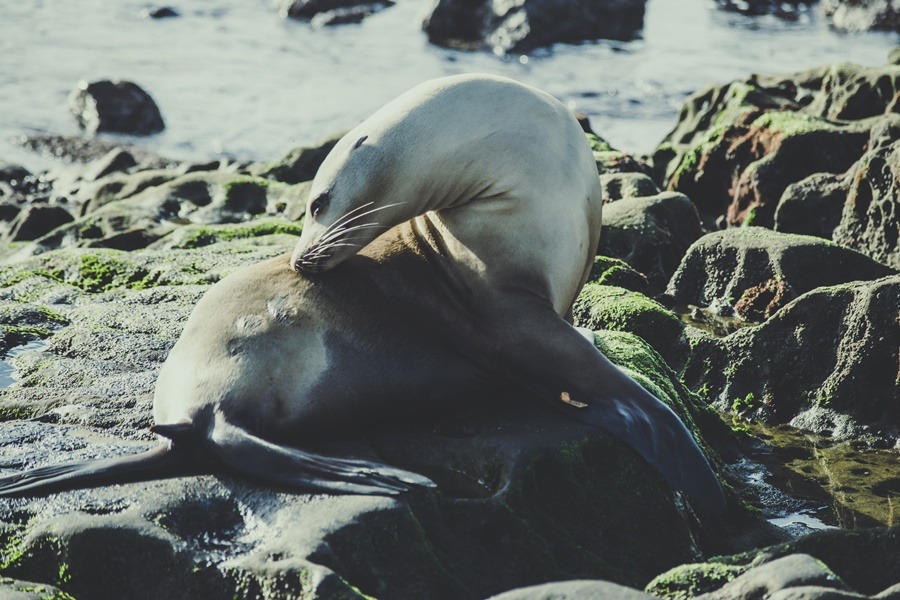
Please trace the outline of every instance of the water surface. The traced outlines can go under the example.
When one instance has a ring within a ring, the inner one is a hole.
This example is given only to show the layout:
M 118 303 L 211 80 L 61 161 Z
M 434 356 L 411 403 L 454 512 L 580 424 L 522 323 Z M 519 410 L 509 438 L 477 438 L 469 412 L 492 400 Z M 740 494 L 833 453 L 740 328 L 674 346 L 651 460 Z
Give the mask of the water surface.
M 404 0 L 359 24 L 316 30 L 301 22 L 280 19 L 269 0 L 185 0 L 174 4 L 182 17 L 147 21 L 139 15 L 147 3 L 131 0 L 82 0 L 78 2 L 0 0 L 0 158 L 36 167 L 40 160 L 9 142 L 11 138 L 34 132 L 76 134 L 77 128 L 65 105 L 68 93 L 80 79 L 122 78 L 136 81 L 154 96 L 168 125 L 165 132 L 140 143 L 167 156 L 202 160 L 222 155 L 251 159 L 273 159 L 292 147 L 355 124 L 390 99 L 426 78 L 468 72 L 504 74 L 544 89 L 591 117 L 595 129 L 623 150 L 648 152 L 674 124 L 680 102 L 693 90 L 756 72 L 794 71 L 839 60 L 879 65 L 898 38 L 893 34 L 841 34 L 831 31 L 815 10 L 794 23 L 723 13 L 704 0 L 649 0 L 643 39 L 628 43 L 602 42 L 572 46 L 562 45 L 527 56 L 502 56 L 446 50 L 429 45 L 417 24 L 428 0 Z

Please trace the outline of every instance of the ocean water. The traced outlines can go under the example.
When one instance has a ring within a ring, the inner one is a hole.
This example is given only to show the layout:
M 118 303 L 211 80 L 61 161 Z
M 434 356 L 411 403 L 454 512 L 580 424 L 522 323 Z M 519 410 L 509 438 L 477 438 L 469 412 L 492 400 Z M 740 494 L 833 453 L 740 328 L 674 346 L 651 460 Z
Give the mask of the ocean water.
M 447 50 L 430 45 L 418 26 L 429 0 L 404 0 L 359 24 L 321 29 L 280 17 L 269 0 L 180 0 L 172 4 L 183 16 L 155 21 L 142 18 L 143 1 L 80 0 L 76 2 L 0 0 L 0 158 L 39 168 L 43 159 L 23 150 L 14 142 L 21 134 L 77 134 L 77 127 L 66 107 L 67 96 L 80 80 L 129 79 L 144 87 L 156 100 L 168 125 L 164 133 L 137 141 L 143 147 L 174 158 L 204 160 L 220 156 L 259 160 L 275 159 L 292 147 L 358 123 L 385 102 L 427 78 L 467 72 L 486 72 L 509 76 L 548 91 L 590 117 L 595 130 L 623 150 L 647 153 L 673 126 L 683 98 L 698 88 L 759 72 L 790 72 L 841 60 L 873 65 L 882 64 L 898 36 L 885 33 L 843 34 L 830 30 L 815 9 L 794 22 L 724 13 L 705 0 L 649 0 L 642 39 L 629 42 L 604 42 L 557 46 L 525 56 Z

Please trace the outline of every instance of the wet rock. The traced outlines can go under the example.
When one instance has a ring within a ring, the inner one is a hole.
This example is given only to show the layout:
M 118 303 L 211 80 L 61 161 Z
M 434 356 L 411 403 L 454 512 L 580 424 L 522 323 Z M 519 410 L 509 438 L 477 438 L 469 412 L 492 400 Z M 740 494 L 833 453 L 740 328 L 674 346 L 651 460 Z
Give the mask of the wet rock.
M 80 217 L 90 213 L 111 202 L 131 197 L 148 188 L 159 186 L 172 180 L 179 176 L 171 169 L 150 169 L 129 174 L 117 173 L 106 176 L 98 181 L 80 186 L 76 199 L 80 207 Z
M 502 52 L 522 52 L 559 42 L 574 42 L 597 39 L 631 40 L 642 30 L 645 5 L 644 0 L 606 0 L 594 2 L 575 0 L 514 0 L 492 4 L 484 0 L 436 0 L 422 26 L 431 43 L 462 49 L 487 48 Z
M 724 10 L 752 16 L 767 15 L 774 15 L 783 19 L 792 20 L 798 18 L 800 14 L 809 10 L 816 0 L 791 0 L 787 1 L 779 0 L 716 0 L 717 5 Z
M 169 6 L 158 6 L 147 8 L 141 11 L 141 16 L 146 19 L 160 19 L 177 17 L 181 15 L 173 8 Z
M 822 0 L 822 8 L 825 14 L 836 29 L 851 31 L 883 30 L 888 31 L 900 31 L 900 8 L 893 0 Z
M 373 2 L 362 5 L 335 9 L 316 14 L 310 21 L 311 25 L 316 28 L 345 24 L 358 23 L 364 19 L 388 7 L 393 5 L 393 2 Z
M 685 102 L 676 127 L 658 148 L 653 157 L 655 178 L 668 188 L 686 193 L 695 202 L 707 228 L 714 229 L 719 220 L 729 225 L 745 223 L 772 227 L 778 201 L 789 186 L 818 173 L 842 174 L 861 158 L 866 149 L 870 131 L 878 122 L 869 118 L 895 112 L 895 98 L 900 88 L 900 70 L 897 66 L 873 67 L 839 64 L 790 75 L 756 76 L 699 91 Z
M 604 208 L 602 233 L 598 253 L 605 256 L 619 258 L 646 276 L 653 291 L 661 291 L 690 245 L 702 235 L 703 231 L 696 210 L 690 200 L 682 194 L 665 192 L 654 196 L 628 198 L 609 203 Z
M 30 171 L 19 165 L 8 163 L 0 160 L 0 182 L 3 182 L 13 184 L 18 183 L 31 175 Z
M 344 23 L 357 22 L 366 16 L 394 4 L 393 0 L 283 0 L 279 5 L 279 14 L 284 17 L 306 20 L 311 20 L 320 17 L 317 21 L 313 21 L 314 25 L 320 26 Z
M 4 201 L 0 203 L 0 222 L 8 223 L 14 220 L 17 215 L 21 212 L 22 208 L 17 203 Z
M 721 410 L 739 410 L 743 417 L 767 423 L 789 423 L 800 428 L 843 439 L 852 438 L 894 446 L 900 431 L 900 407 L 897 403 L 897 368 L 900 333 L 897 328 L 897 308 L 900 304 L 900 275 L 815 289 L 802 295 L 782 308 L 761 325 L 742 329 L 724 338 L 694 337 L 691 342 L 693 352 L 684 371 L 685 380 L 693 390 L 704 384 L 712 403 Z
M 637 590 L 604 581 L 594 581 L 576 580 L 533 586 L 509 591 L 492 597 L 487 600 L 579 600 L 587 598 L 613 598 L 621 600 L 653 600 L 654 597 Z
M 104 80 L 90 83 L 82 81 L 69 97 L 69 105 L 80 127 L 89 133 L 102 132 L 124 133 L 135 135 L 148 135 L 164 130 L 164 124 L 159 109 L 149 94 L 136 84 L 126 81 L 115 81 Z
M 74 217 L 66 210 L 59 206 L 52 206 L 32 205 L 26 207 L 19 212 L 11 224 L 7 237 L 9 241 L 27 241 L 34 240 L 46 234 L 60 226 L 73 221 Z
M 680 302 L 701 306 L 723 302 L 733 307 L 739 304 L 753 317 L 770 316 L 792 299 L 813 289 L 860 280 L 872 280 L 891 275 L 896 271 L 860 253 L 819 238 L 778 233 L 760 227 L 741 227 L 707 234 L 691 246 L 668 285 L 666 293 Z
M 0 577 L 0 596 L 5 600 L 71 600 L 71 597 L 55 587 L 50 585 L 36 584 L 32 582 L 21 581 L 6 577 Z
M 104 156 L 97 160 L 89 164 L 82 175 L 84 181 L 91 182 L 101 178 L 112 173 L 125 171 L 128 169 L 137 165 L 135 158 L 127 151 L 121 148 L 117 148 L 112 150 Z
M 77 136 L 69 136 L 41 134 L 37 135 L 23 135 L 16 140 L 25 148 L 49 157 L 76 163 L 88 163 L 102 158 L 110 152 L 120 148 L 128 151 L 144 168 L 164 168 L 178 163 L 170 161 L 139 147 L 128 145 L 124 146 L 95 138 L 85 138 Z
M 311 181 L 327 155 L 346 132 L 342 131 L 327 136 L 312 146 L 306 147 L 299 147 L 292 150 L 282 159 L 273 163 L 256 163 L 250 167 L 249 172 L 254 175 L 290 184 Z

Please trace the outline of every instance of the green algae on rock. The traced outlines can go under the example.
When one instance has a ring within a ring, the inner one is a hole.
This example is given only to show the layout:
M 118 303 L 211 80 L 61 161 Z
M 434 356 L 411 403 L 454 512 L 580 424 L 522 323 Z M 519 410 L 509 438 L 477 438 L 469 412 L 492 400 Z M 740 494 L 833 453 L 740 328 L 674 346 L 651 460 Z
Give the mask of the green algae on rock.
M 635 270 L 622 260 L 599 255 L 594 257 L 593 263 L 587 281 L 593 283 L 610 286 L 616 286 L 647 295 L 649 289 L 649 283 L 645 275 Z
M 575 325 L 593 330 L 602 329 L 631 332 L 641 337 L 663 356 L 667 363 L 677 369 L 682 366 L 686 358 L 687 344 L 683 335 L 684 325 L 677 316 L 643 294 L 610 285 L 587 283 L 573 305 L 572 310 Z

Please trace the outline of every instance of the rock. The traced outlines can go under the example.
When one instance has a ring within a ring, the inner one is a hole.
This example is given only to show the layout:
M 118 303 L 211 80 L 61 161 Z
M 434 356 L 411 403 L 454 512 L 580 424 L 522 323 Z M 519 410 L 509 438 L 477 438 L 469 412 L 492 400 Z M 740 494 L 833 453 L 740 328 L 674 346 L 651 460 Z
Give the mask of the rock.
M 586 281 L 608 286 L 616 286 L 646 295 L 649 293 L 649 283 L 644 275 L 632 268 L 622 260 L 601 256 L 595 256 L 593 265 Z
M 619 258 L 647 277 L 653 291 L 662 291 L 689 246 L 703 234 L 697 211 L 689 199 L 681 194 L 665 192 L 654 196 L 624 199 L 609 203 L 604 207 L 603 226 L 598 253 L 605 256 Z
M 512 590 L 492 597 L 487 600 L 580 600 L 588 598 L 600 599 L 605 598 L 621 600 L 654 600 L 653 597 L 634 589 L 603 581 L 577 580 L 545 584 Z
M 264 214 L 277 215 L 297 204 L 296 195 L 309 192 L 264 179 L 220 171 L 201 171 L 170 179 L 171 175 L 149 172 L 132 174 L 123 186 L 122 180 L 107 182 L 108 187 L 94 188 L 99 198 L 85 205 L 86 213 L 75 221 L 40 238 L 27 251 L 32 254 L 44 252 L 64 246 L 99 247 L 129 250 L 145 247 L 187 224 L 214 224 L 242 222 Z M 164 180 L 160 185 L 150 185 L 158 180 Z M 143 191 L 132 193 L 141 186 Z
M 884 30 L 889 31 L 900 31 L 900 8 L 894 0 L 822 0 L 822 9 L 835 29 L 850 31 Z
M 147 8 L 141 11 L 141 16 L 146 19 L 160 19 L 177 17 L 181 15 L 173 8 L 169 6 L 159 6 Z
M 72 600 L 72 597 L 55 587 L 48 585 L 37 584 L 30 582 L 21 581 L 6 577 L 0 577 L 0 596 L 5 600 Z
M 891 275 L 896 271 L 860 253 L 819 238 L 779 233 L 757 227 L 744 227 L 706 234 L 692 245 L 668 284 L 667 293 L 679 302 L 707 307 L 721 301 L 732 307 L 742 304 L 748 310 L 752 305 L 764 310 L 747 313 L 756 320 L 767 318 L 797 296 L 820 287 L 829 286 L 860 280 L 872 280 Z M 765 304 L 759 305 L 764 297 Z
M 34 240 L 46 234 L 60 226 L 73 221 L 74 217 L 66 210 L 59 206 L 52 206 L 30 205 L 21 210 L 11 224 L 7 237 L 9 241 L 27 241 Z
M 870 597 L 850 592 L 837 590 L 829 588 L 817 586 L 798 586 L 780 590 L 768 596 L 769 600 L 864 600 Z
M 652 468 L 619 441 L 543 407 L 500 396 L 467 412 L 393 430 L 378 427 L 364 441 L 347 441 L 387 461 L 426 472 L 440 483 L 440 489 L 396 498 L 310 495 L 263 487 L 218 474 L 78 490 L 36 499 L 0 499 L 0 545 L 5 573 L 22 580 L 52 583 L 76 597 L 127 597 L 136 599 L 165 597 L 242 598 L 268 593 L 273 597 L 481 598 L 524 585 L 571 578 L 611 579 L 631 587 L 674 565 L 696 558 L 701 543 L 729 544 L 733 533 L 730 519 L 698 535 L 695 521 Z M 210 226 L 185 249 L 154 248 L 129 252 L 71 249 L 30 258 L 0 272 L 0 306 L 53 305 L 67 323 L 51 333 L 42 352 L 23 352 L 13 359 L 21 385 L 0 390 L 0 464 L 10 468 L 134 452 L 157 443 L 148 432 L 154 379 L 191 309 L 210 283 L 246 264 L 291 250 L 296 237 L 281 235 L 244 236 L 251 224 Z M 695 432 L 710 432 L 710 441 L 731 433 L 721 420 L 688 392 L 648 345 L 629 333 L 599 332 L 596 342 L 608 356 L 673 406 Z M 749 515 L 736 502 L 730 509 L 745 518 Z
M 582 0 L 506 0 L 493 4 L 485 0 L 436 0 L 422 24 L 430 42 L 439 45 L 465 49 L 488 48 L 501 52 L 523 52 L 560 42 L 574 42 L 597 39 L 631 40 L 642 30 L 645 0 L 605 0 L 593 2 Z
M 111 151 L 118 149 L 123 149 L 127 151 L 145 168 L 162 168 L 173 166 L 178 163 L 161 157 L 145 149 L 131 145 L 125 145 L 108 142 L 97 138 L 84 138 L 80 136 L 70 136 L 39 134 L 20 136 L 15 140 L 27 149 L 51 158 L 77 163 L 87 163 L 101 158 Z
M 8 223 L 13 221 L 17 215 L 22 211 L 21 207 L 17 204 L 12 202 L 4 201 L 0 203 L 0 222 Z
M 82 175 L 84 181 L 91 182 L 115 172 L 121 172 L 137 165 L 136 161 L 132 155 L 124 149 L 118 148 L 112 150 L 104 156 L 89 164 Z
M 81 186 L 75 199 L 81 206 L 80 217 L 85 215 L 111 202 L 131 197 L 147 188 L 159 186 L 174 179 L 178 176 L 174 171 L 167 169 L 151 169 L 130 173 L 115 173 L 104 177 L 98 181 L 87 184 Z
M 625 173 L 608 173 L 600 175 L 601 190 L 604 204 L 627 198 L 654 196 L 661 192 L 653 181 L 647 174 L 640 172 L 627 172 Z
M 335 9 L 316 14 L 310 21 L 311 25 L 315 28 L 345 24 L 359 23 L 364 19 L 388 7 L 393 5 L 393 2 L 373 2 L 362 5 Z
M 828 239 L 832 239 L 835 230 L 840 223 L 847 194 L 842 176 L 830 173 L 816 173 L 786 188 L 777 205 L 774 218 L 774 230 L 783 232 L 810 235 Z
M 0 182 L 15 184 L 19 183 L 32 174 L 27 169 L 19 165 L 17 165 L 0 161 Z
M 871 150 L 849 171 L 846 180 L 848 190 L 840 221 L 833 233 L 834 241 L 862 252 L 895 268 L 900 268 L 900 194 L 900 118 L 883 121 L 880 127 L 873 128 L 870 143 Z
M 667 364 L 677 370 L 683 365 L 687 355 L 687 342 L 683 334 L 685 326 L 678 317 L 644 295 L 611 285 L 603 285 L 596 283 L 588 283 L 576 300 L 572 308 L 572 313 L 575 325 L 593 330 L 606 330 L 625 331 L 638 335 L 648 343 L 665 359 Z
M 720 220 L 729 225 L 745 223 L 772 227 L 777 203 L 788 187 L 810 176 L 823 173 L 842 174 L 863 156 L 872 129 L 879 120 L 870 118 L 896 112 L 895 98 L 900 90 L 900 66 L 864 67 L 847 64 L 839 64 L 790 75 L 754 76 L 722 86 L 715 86 L 697 92 L 685 102 L 677 125 L 653 154 L 654 178 L 668 188 L 685 193 L 695 202 L 707 228 L 715 229 Z
M 645 591 L 657 597 L 669 599 L 693 598 L 710 591 L 717 590 L 749 569 L 746 565 L 733 565 L 716 562 L 707 563 L 692 563 L 678 566 L 657 576 L 645 587 Z
M 812 586 L 829 588 L 833 590 L 845 590 L 846 588 L 836 576 L 813 557 L 805 554 L 791 554 L 750 569 L 715 591 L 697 596 L 695 600 L 741 600 L 755 598 L 772 598 L 773 594 L 793 588 Z
M 306 147 L 299 147 L 292 150 L 282 159 L 273 163 L 258 163 L 251 166 L 249 172 L 254 175 L 290 184 L 311 181 L 327 155 L 346 132 L 342 131 L 327 136 L 312 146 Z
M 104 132 L 122 133 L 136 135 L 148 135 L 164 130 L 164 124 L 158 108 L 149 94 L 136 84 L 126 81 L 115 81 L 104 80 L 90 83 L 82 81 L 69 97 L 69 105 L 79 125 L 89 133 Z
M 774 15 L 781 18 L 791 20 L 797 19 L 799 15 L 809 10 L 816 0 L 790 0 L 786 1 L 778 0 L 715 0 L 718 7 L 724 10 L 752 16 L 767 15 Z
M 394 4 L 393 0 L 281 0 L 278 8 L 280 16 L 306 20 L 310 20 L 317 16 L 322 15 L 318 22 L 312 23 L 319 26 L 335 24 L 342 22 L 357 22 L 366 16 Z M 332 13 L 329 17 L 326 13 Z
M 761 325 L 742 329 L 724 338 L 694 337 L 691 341 L 692 352 L 684 371 L 684 380 L 692 390 L 704 385 L 715 407 L 730 411 L 740 403 L 739 411 L 743 417 L 766 423 L 789 423 L 800 428 L 843 439 L 858 438 L 894 446 L 900 432 L 900 405 L 896 402 L 898 390 L 896 378 L 900 335 L 897 326 L 897 308 L 900 304 L 900 276 L 895 275 L 872 281 L 862 281 L 815 289 L 802 295 L 782 308 Z

